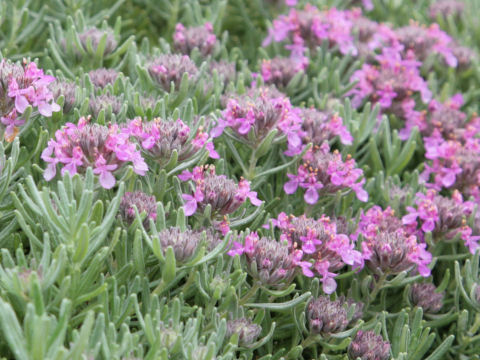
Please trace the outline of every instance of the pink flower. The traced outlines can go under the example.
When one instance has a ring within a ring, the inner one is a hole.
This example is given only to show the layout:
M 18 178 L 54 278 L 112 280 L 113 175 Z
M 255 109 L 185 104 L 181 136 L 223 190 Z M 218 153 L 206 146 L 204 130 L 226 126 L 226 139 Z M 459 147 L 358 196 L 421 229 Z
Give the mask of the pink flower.
M 197 208 L 197 203 L 203 201 L 204 197 L 204 195 L 201 190 L 202 189 L 197 189 L 194 193 L 194 195 L 183 194 L 182 197 L 186 202 L 184 206 L 185 215 L 187 216 L 191 216 L 192 215 L 196 212 Z
M 106 189 L 111 189 L 115 184 L 115 179 L 111 172 L 112 171 L 119 167 L 115 164 L 109 165 L 108 164 L 101 154 L 97 159 L 95 163 L 94 174 L 100 175 L 99 180 L 100 184 Z
M 316 270 L 322 277 L 320 281 L 322 282 L 322 287 L 323 291 L 327 294 L 331 294 L 332 293 L 336 290 L 337 286 L 336 282 L 334 279 L 336 275 L 335 273 L 329 272 L 330 263 L 328 261 L 325 261 L 321 262 L 316 262 L 315 264 L 315 268 Z

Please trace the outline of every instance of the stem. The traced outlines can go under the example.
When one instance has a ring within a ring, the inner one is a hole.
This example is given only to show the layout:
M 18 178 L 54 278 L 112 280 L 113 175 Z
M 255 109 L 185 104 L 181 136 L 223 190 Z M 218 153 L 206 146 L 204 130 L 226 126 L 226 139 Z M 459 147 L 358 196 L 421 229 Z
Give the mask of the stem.
M 375 299 L 381 289 L 381 288 L 387 277 L 387 274 L 382 274 L 382 275 L 376 283 L 374 288 L 371 294 L 370 299 L 370 304 Z
M 255 283 L 250 289 L 239 301 L 239 305 L 244 305 L 257 291 L 260 287 L 261 286 L 257 283 Z
M 319 337 L 319 335 L 310 335 L 305 339 L 304 339 L 300 345 L 301 345 L 301 347 L 305 349 L 305 348 L 310 346 L 316 343 Z
M 257 160 L 256 155 L 256 151 L 253 151 L 250 158 L 249 163 L 249 167 L 248 172 L 246 175 L 247 180 L 252 181 L 255 177 L 255 172 Z

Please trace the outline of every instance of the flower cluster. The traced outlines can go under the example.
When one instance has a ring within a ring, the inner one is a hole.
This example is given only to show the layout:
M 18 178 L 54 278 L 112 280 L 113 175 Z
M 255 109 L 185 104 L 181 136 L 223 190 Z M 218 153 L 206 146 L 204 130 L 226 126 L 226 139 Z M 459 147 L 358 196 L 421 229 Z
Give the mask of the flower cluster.
M 397 40 L 403 47 L 404 52 L 408 52 L 411 51 L 419 61 L 424 61 L 433 54 L 442 56 L 449 67 L 456 67 L 458 63 L 457 60 L 452 51 L 452 39 L 448 34 L 441 30 L 438 24 L 433 24 L 428 27 L 423 26 L 414 23 L 396 30 Z
M 375 273 L 380 274 L 396 274 L 400 272 L 410 270 L 416 267 L 418 271 L 422 276 L 426 277 L 430 275 L 430 270 L 427 266 L 432 261 L 432 256 L 426 249 L 426 244 L 418 241 L 414 233 L 414 226 L 404 225 L 401 220 L 395 217 L 394 211 L 390 208 L 383 210 L 378 206 L 374 206 L 365 213 L 362 213 L 356 232 L 351 237 L 356 240 L 360 234 L 363 238 L 362 245 L 362 256 L 365 261 L 367 266 Z
M 213 31 L 213 25 L 208 22 L 203 25 L 205 26 L 190 27 L 186 28 L 182 23 L 178 23 L 175 28 L 175 32 L 173 35 L 173 44 L 175 49 L 185 55 L 190 55 L 193 49 L 197 48 L 203 56 L 210 55 L 213 51 L 217 41 L 217 39 Z
M 109 93 L 105 93 L 97 96 L 92 96 L 89 101 L 89 108 L 90 112 L 94 117 L 98 117 L 99 113 L 103 110 L 108 111 L 106 110 L 111 110 L 112 114 L 116 115 L 120 113 L 122 109 L 124 102 L 123 98 L 118 96 L 113 95 Z
M 175 150 L 177 154 L 177 162 L 185 161 L 191 158 L 200 150 L 204 148 L 208 151 L 211 158 L 218 159 L 220 155 L 214 150 L 214 145 L 208 134 L 200 127 L 194 135 L 189 126 L 180 119 L 174 121 L 157 118 L 150 122 L 143 121 L 139 116 L 128 123 L 125 131 L 139 143 L 145 155 L 152 159 L 162 167 L 168 164 Z
M 457 17 L 461 16 L 464 11 L 465 5 L 463 2 L 456 0 L 438 0 L 431 4 L 429 13 L 430 17 L 434 20 L 440 16 L 446 18 L 450 16 Z
M 28 62 L 24 59 L 23 66 L 21 66 L 4 59 L 0 63 L 0 120 L 4 128 L 4 139 L 11 143 L 19 131 L 19 126 L 24 125 L 25 121 L 19 114 L 23 114 L 28 106 L 32 106 L 40 114 L 47 117 L 51 117 L 52 113 L 60 110 L 60 106 L 53 101 L 53 94 L 48 85 L 55 81 L 54 76 L 45 75 L 42 69 L 38 68 L 35 62 Z
M 175 90 L 179 90 L 180 85 L 183 75 L 186 73 L 191 81 L 194 81 L 198 75 L 198 69 L 194 62 L 190 59 L 188 55 L 168 54 L 161 55 L 153 60 L 148 67 L 148 71 L 153 80 L 165 91 L 170 91 L 172 82 L 174 84 Z
M 171 227 L 162 230 L 157 234 L 162 252 L 165 253 L 168 247 L 172 247 L 174 252 L 175 258 L 177 262 L 184 263 L 191 259 L 200 245 L 204 244 L 208 250 L 212 250 L 219 242 L 219 239 L 210 231 L 197 231 L 188 229 L 184 231 L 177 227 Z
M 182 196 L 185 201 L 184 209 L 187 216 L 191 216 L 197 212 L 197 209 L 203 212 L 208 204 L 211 208 L 212 215 L 224 216 L 234 213 L 248 198 L 253 205 L 260 206 L 262 202 L 257 197 L 257 193 L 250 190 L 250 184 L 247 180 L 242 179 L 237 183 L 223 175 L 217 175 L 215 172 L 215 167 L 213 166 L 198 166 L 194 168 L 192 172 L 186 170 L 178 177 L 183 181 L 193 181 L 194 185 L 193 194 L 183 194 Z M 229 225 L 225 218 L 218 224 L 218 228 L 224 233 L 229 232 Z
M 239 319 L 227 321 L 227 330 L 226 334 L 228 338 L 234 334 L 238 334 L 239 340 L 239 344 L 243 346 L 247 346 L 253 343 L 257 339 L 260 334 L 262 330 L 261 326 L 252 322 L 252 321 L 246 318 L 239 318 Z
M 414 115 L 407 118 L 405 124 L 405 128 L 400 131 L 401 138 L 405 139 L 409 137 L 414 126 L 417 126 L 421 134 L 425 137 L 432 136 L 435 130 L 445 138 L 461 137 L 461 130 L 466 125 L 467 115 L 460 110 L 463 103 L 463 98 L 461 94 L 457 94 L 447 101 L 442 103 L 434 99 L 429 102 L 428 111 L 411 113 Z
M 266 237 L 260 238 L 256 232 L 245 235 L 244 244 L 234 241 L 232 249 L 227 253 L 231 256 L 240 255 L 244 254 L 247 262 L 247 270 L 253 278 L 259 281 L 264 285 L 277 286 L 285 285 L 290 283 L 295 275 L 298 261 L 295 254 L 290 251 L 290 247 L 283 241 L 279 242 L 273 239 Z
M 340 299 L 332 301 L 326 296 L 321 296 L 310 302 L 307 308 L 307 317 L 309 324 L 311 334 L 319 334 L 328 335 L 337 333 L 345 330 L 350 322 L 347 315 L 347 309 L 344 305 L 344 302 Z
M 65 51 L 70 47 L 73 47 L 73 52 L 77 58 L 82 58 L 86 53 L 91 54 L 95 54 L 98 50 L 98 48 L 104 37 L 105 39 L 105 45 L 103 51 L 103 56 L 107 56 L 113 53 L 117 47 L 118 43 L 112 30 L 110 29 L 98 29 L 93 27 L 85 30 L 78 35 L 79 43 L 75 44 L 69 43 L 66 39 L 62 39 L 61 45 Z
M 312 142 L 315 145 L 321 146 L 324 141 L 329 141 L 338 136 L 342 144 L 347 145 L 351 145 L 353 142 L 353 137 L 343 123 L 343 119 L 336 113 L 320 111 L 314 108 L 297 108 L 299 112 L 299 115 L 302 120 L 302 124 L 303 136 L 302 140 L 304 144 Z
M 286 46 L 292 53 L 292 57 L 297 58 L 302 58 L 306 47 L 313 49 L 322 44 L 322 42 L 327 41 L 330 47 L 338 46 L 338 48 L 342 54 L 346 54 L 357 55 L 358 51 L 354 43 L 354 38 L 352 34 L 353 23 L 352 21 L 355 16 L 355 11 L 346 10 L 344 11 L 332 8 L 321 11 L 308 3 L 303 10 L 291 9 L 288 15 L 282 15 L 273 21 L 273 27 L 269 30 L 269 34 L 263 43 L 264 46 L 269 44 L 273 41 L 277 42 L 281 42 L 288 39 L 291 44 Z
M 292 174 L 287 174 L 289 180 L 284 186 L 284 191 L 288 194 L 294 194 L 300 186 L 305 189 L 304 199 L 307 204 L 316 204 L 320 195 L 330 194 L 334 194 L 338 191 L 349 190 L 353 190 L 359 200 L 364 202 L 368 200 L 368 194 L 362 187 L 366 180 L 362 178 L 364 172 L 356 166 L 355 160 L 349 156 L 344 162 L 341 155 L 338 151 L 331 152 L 328 143 L 324 142 L 322 146 L 311 149 L 303 156 L 304 161 L 299 167 L 296 175 Z
M 263 79 L 266 84 L 272 84 L 279 88 L 285 88 L 293 78 L 296 74 L 306 69 L 308 65 L 308 58 L 299 59 L 278 57 L 267 60 L 263 60 L 261 66 L 261 74 Z
M 360 106 L 365 100 L 371 101 L 374 105 L 378 103 L 383 112 L 391 113 L 402 119 L 407 119 L 414 118 L 419 116 L 418 111 L 415 110 L 416 102 L 414 94 L 419 94 L 424 103 L 431 101 L 431 93 L 425 80 L 421 77 L 419 69 L 421 63 L 414 58 L 413 52 L 409 51 L 404 59 L 399 49 L 385 48 L 381 55 L 376 56 L 377 65 L 365 64 L 353 74 L 352 81 L 357 81 L 357 83 L 350 93 L 353 97 L 352 104 L 356 107 Z
M 394 232 L 378 232 L 374 238 L 366 240 L 362 242 L 362 253 L 368 268 L 377 275 L 387 274 L 397 274 L 403 271 L 411 271 L 415 266 L 422 277 L 430 277 L 431 271 L 428 267 L 432 259 L 432 255 L 427 251 L 425 243 L 419 243 L 414 235 L 409 235 L 401 229 Z
M 281 240 L 286 241 L 292 253 L 294 253 L 298 265 L 302 268 L 304 275 L 311 277 L 315 275 L 310 268 L 315 270 L 321 277 L 324 292 L 329 294 L 335 291 L 337 285 L 334 279 L 336 275 L 333 271 L 338 271 L 346 265 L 349 265 L 355 268 L 363 267 L 363 261 L 361 253 L 354 249 L 355 245 L 347 235 L 338 232 L 336 222 L 323 215 L 320 219 L 316 220 L 305 216 L 296 217 L 292 215 L 288 216 L 282 212 L 277 219 L 273 219 L 273 225 L 281 230 Z
M 63 107 L 63 112 L 67 113 L 71 111 L 76 103 L 77 87 L 75 83 L 67 81 L 59 80 L 57 79 L 49 84 L 49 89 L 52 93 L 53 99 L 56 103 L 60 96 L 63 96 L 64 100 Z
M 402 220 L 404 224 L 411 226 L 418 227 L 424 232 L 432 232 L 434 239 L 450 240 L 459 235 L 473 255 L 480 246 L 478 243 L 480 236 L 472 236 L 472 230 L 466 223 L 466 218 L 473 212 L 474 204 L 469 201 L 463 201 L 463 197 L 458 191 L 454 191 L 451 197 L 445 197 L 437 194 L 436 190 L 430 189 L 426 194 L 416 193 L 416 207 L 407 207 L 408 214 L 404 216 Z
M 104 88 L 109 84 L 113 85 L 119 75 L 119 72 L 114 69 L 113 69 L 99 68 L 101 69 L 96 69 L 89 72 L 88 75 L 91 81 L 94 86 L 100 88 Z
M 436 288 L 434 284 L 430 283 L 416 283 L 411 286 L 410 292 L 410 298 L 413 304 L 423 308 L 424 312 L 431 313 L 437 313 L 442 308 L 443 304 L 444 292 L 436 292 Z
M 374 331 L 365 331 L 359 330 L 354 339 L 350 344 L 348 348 L 348 353 L 349 359 L 354 360 L 359 358 L 363 360 L 388 360 L 390 357 L 390 344 L 388 341 L 384 341 L 381 335 L 377 335 Z
M 144 227 L 148 229 L 149 225 L 149 219 L 156 220 L 157 214 L 157 206 L 155 197 L 140 191 L 133 192 L 126 192 L 123 197 L 120 204 L 120 215 L 123 220 L 128 224 L 132 224 L 136 217 L 134 205 L 140 214 L 144 212 L 146 213 L 146 217 L 143 223 Z
M 256 148 L 267 135 L 273 130 L 279 130 L 287 139 L 289 149 L 291 154 L 296 154 L 302 151 L 300 148 L 302 131 L 301 130 L 301 120 L 286 96 L 271 88 L 264 87 L 260 88 L 251 88 L 246 94 L 230 96 L 226 103 L 226 108 L 222 114 L 222 118 L 218 120 L 218 124 L 211 132 L 212 137 L 218 137 L 224 132 L 225 128 L 231 128 L 240 141 L 248 143 L 251 147 Z
M 78 124 L 68 123 L 60 130 L 55 133 L 55 139 L 50 139 L 47 146 L 43 151 L 41 157 L 48 165 L 43 177 L 48 181 L 55 177 L 57 164 L 62 164 L 62 175 L 67 171 L 72 175 L 84 172 L 88 167 L 92 167 L 94 174 L 99 175 L 99 181 L 102 187 L 109 189 L 113 187 L 116 181 L 113 174 L 119 171 L 128 163 L 132 163 L 134 171 L 141 176 L 145 175 L 148 167 L 136 145 L 130 141 L 127 134 L 122 133 L 117 125 L 104 126 L 89 123 L 90 118 L 79 118 Z

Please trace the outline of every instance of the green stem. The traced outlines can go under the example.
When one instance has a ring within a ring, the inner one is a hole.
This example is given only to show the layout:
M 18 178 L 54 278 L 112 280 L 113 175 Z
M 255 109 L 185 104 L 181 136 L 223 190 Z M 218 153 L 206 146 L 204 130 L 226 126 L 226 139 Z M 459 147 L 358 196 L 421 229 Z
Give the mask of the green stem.
M 257 160 L 256 155 L 256 151 L 253 151 L 250 158 L 249 163 L 248 175 L 247 173 L 246 176 L 247 180 L 252 181 L 255 177 L 255 173 Z
M 374 288 L 370 296 L 370 298 L 369 303 L 373 302 L 376 297 L 381 289 L 387 277 L 387 274 L 382 274 L 382 275 L 376 283 Z
M 250 289 L 239 301 L 239 305 L 243 305 L 259 290 L 260 286 L 258 283 L 255 283 Z
M 319 337 L 319 335 L 309 335 L 307 338 L 302 341 L 301 346 L 304 349 L 316 343 Z

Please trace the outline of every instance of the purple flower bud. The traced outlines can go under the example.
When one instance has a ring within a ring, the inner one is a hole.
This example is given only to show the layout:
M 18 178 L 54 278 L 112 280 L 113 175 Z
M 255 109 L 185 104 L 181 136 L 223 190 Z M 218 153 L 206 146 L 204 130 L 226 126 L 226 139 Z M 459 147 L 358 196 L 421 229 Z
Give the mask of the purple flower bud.
M 403 271 L 410 270 L 415 265 L 411 260 L 409 255 L 412 252 L 416 242 L 415 236 L 408 236 L 402 231 L 397 231 L 393 232 L 379 232 L 373 239 L 369 239 L 362 243 L 365 255 L 368 259 L 366 262 L 367 266 L 375 273 L 380 274 L 384 273 L 393 274 L 397 274 Z
M 437 313 L 442 308 L 443 304 L 444 292 L 438 293 L 437 294 L 435 285 L 431 283 L 416 283 L 411 286 L 410 292 L 410 297 L 411 301 L 414 305 L 422 308 L 425 313 Z
M 471 209 L 468 204 L 457 198 L 446 197 L 439 195 L 434 195 L 433 202 L 437 209 L 438 217 L 435 227 L 433 231 L 434 237 L 438 237 L 446 240 L 450 239 L 456 235 L 461 227 L 465 224 L 466 219 L 470 214 Z
M 439 15 L 445 18 L 449 16 L 457 17 L 461 16 L 464 10 L 465 5 L 461 1 L 451 0 L 440 0 L 433 3 L 430 7 L 430 16 L 434 21 Z
M 206 56 L 210 55 L 213 51 L 217 41 L 215 34 L 213 32 L 213 27 L 211 23 L 207 23 L 203 26 L 191 27 L 186 28 L 186 27 L 179 23 L 176 26 L 176 30 L 173 36 L 173 44 L 175 49 L 185 55 L 190 55 L 193 49 L 197 48 L 202 55 Z
M 64 96 L 64 100 L 63 109 L 64 113 L 70 112 L 76 103 L 76 88 L 77 90 L 76 84 L 72 82 L 56 80 L 49 85 L 49 89 L 52 91 L 53 99 L 56 101 L 62 94 Z
M 88 73 L 90 79 L 92 83 L 95 87 L 104 88 L 109 84 L 113 85 L 115 82 L 119 74 L 119 72 L 113 69 L 100 68 L 100 69 L 93 70 Z
M 234 334 L 238 334 L 239 338 L 239 344 L 242 346 L 247 346 L 253 343 L 257 339 L 260 334 L 262 330 L 261 326 L 255 324 L 249 319 L 243 318 L 232 320 L 227 321 L 227 328 L 226 337 L 229 338 Z
M 132 224 L 136 217 L 134 207 L 135 206 L 137 207 L 139 214 L 146 212 L 146 217 L 143 222 L 144 227 L 147 229 L 149 228 L 149 219 L 156 220 L 157 212 L 157 206 L 155 196 L 150 196 L 140 191 L 134 192 L 126 192 L 123 197 L 120 204 L 120 214 L 122 219 L 128 224 Z
M 328 335 L 340 332 L 346 329 L 346 328 L 349 323 L 347 316 L 347 311 L 341 300 L 336 300 L 332 301 L 326 296 L 320 296 L 320 297 L 311 301 L 308 306 L 307 311 L 307 317 L 311 333 L 316 334 Z
M 187 73 L 190 81 L 194 81 L 198 75 L 198 69 L 194 62 L 186 55 L 170 54 L 164 54 L 166 55 L 161 55 L 152 61 L 148 66 L 149 73 L 153 80 L 163 89 L 168 92 L 170 92 L 171 82 L 173 82 L 176 90 L 178 90 L 184 73 Z
M 299 108 L 300 114 L 299 114 L 303 121 L 302 124 L 302 130 L 304 131 L 303 142 L 306 144 L 311 142 L 315 145 L 321 145 L 324 141 L 328 141 L 338 136 L 343 144 L 347 145 L 352 144 L 353 138 L 347 129 L 343 124 L 343 120 L 337 114 L 328 112 L 323 112 L 313 108 Z
M 264 80 L 266 84 L 272 84 L 276 86 L 281 89 L 286 87 L 295 75 L 299 72 L 305 69 L 307 64 L 304 62 L 296 60 L 297 59 L 276 57 L 270 60 L 263 60 L 261 67 L 261 73 Z
M 348 348 L 348 355 L 351 360 L 355 360 L 360 357 L 363 360 L 388 360 L 390 357 L 390 343 L 383 340 L 382 336 L 376 335 L 374 331 L 362 331 L 358 331 L 354 340 L 350 344 Z
M 209 63 L 209 67 L 212 74 L 216 70 L 221 80 L 227 85 L 230 81 L 234 81 L 236 78 L 236 68 L 235 63 L 222 60 L 218 61 L 212 61 Z
M 196 250 L 205 237 L 207 250 L 211 250 L 218 244 L 219 240 L 212 232 L 206 230 L 206 237 L 203 231 L 196 231 L 188 229 L 184 231 L 177 227 L 170 227 L 159 232 L 158 237 L 159 237 L 161 248 L 164 253 L 169 246 L 173 247 L 176 261 L 182 263 L 186 262 L 194 255 Z
M 464 70 L 468 69 L 471 65 L 473 61 L 477 59 L 477 53 L 472 49 L 468 47 L 464 46 L 462 46 L 454 42 L 451 46 L 451 48 L 453 55 L 457 60 L 458 64 L 457 68 L 460 70 Z
M 107 93 L 96 96 L 91 97 L 89 103 L 89 107 L 90 111 L 94 117 L 98 117 L 99 113 L 103 109 L 107 110 L 111 106 L 112 113 L 116 115 L 120 113 L 124 102 L 122 97 L 118 97 Z
M 142 151 L 163 167 L 169 162 L 175 150 L 178 156 L 177 161 L 180 162 L 187 160 L 194 156 L 205 144 L 209 138 L 207 134 L 203 131 L 202 127 L 199 128 L 196 136 L 192 139 L 193 135 L 189 126 L 184 123 L 180 118 L 175 121 L 157 118 L 149 122 L 144 122 L 139 118 L 134 118 L 128 125 L 128 130 L 132 136 L 142 145 Z
M 112 53 L 117 47 L 118 43 L 115 38 L 113 31 L 110 29 L 102 30 L 95 28 L 90 28 L 83 32 L 78 35 L 82 46 L 85 51 L 88 51 L 88 44 L 91 40 L 92 49 L 95 54 L 102 38 L 106 35 L 106 42 L 103 54 L 104 57 Z

